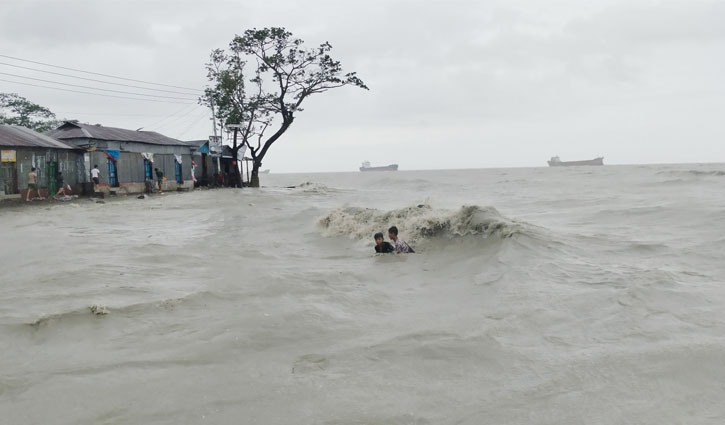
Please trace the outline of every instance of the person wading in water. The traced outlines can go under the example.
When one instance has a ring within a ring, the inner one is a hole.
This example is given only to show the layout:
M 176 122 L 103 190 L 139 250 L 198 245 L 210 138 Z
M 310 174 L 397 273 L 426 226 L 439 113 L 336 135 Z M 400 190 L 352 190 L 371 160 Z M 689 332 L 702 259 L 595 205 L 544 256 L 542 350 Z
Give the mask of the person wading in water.
M 379 232 L 374 235 L 375 242 L 376 244 L 375 249 L 376 253 L 394 253 L 396 248 L 388 242 L 384 241 L 384 237 L 382 232 Z
M 404 241 L 398 238 L 398 230 L 396 226 L 389 227 L 389 238 L 393 241 L 395 248 L 395 253 L 415 253 L 415 251 Z

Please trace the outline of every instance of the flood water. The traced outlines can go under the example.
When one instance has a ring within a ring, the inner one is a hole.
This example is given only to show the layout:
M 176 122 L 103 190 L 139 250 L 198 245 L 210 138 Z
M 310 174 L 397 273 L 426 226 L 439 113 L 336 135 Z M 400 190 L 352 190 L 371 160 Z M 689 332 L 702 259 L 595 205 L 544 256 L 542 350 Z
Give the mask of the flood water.
M 442 171 L 264 175 L 260 190 L 210 190 L 95 203 L 88 200 L 0 209 L 0 424 L 477 424 L 725 424 L 725 165 L 666 165 Z M 418 253 L 407 255 L 374 255 L 372 234 L 394 225 Z

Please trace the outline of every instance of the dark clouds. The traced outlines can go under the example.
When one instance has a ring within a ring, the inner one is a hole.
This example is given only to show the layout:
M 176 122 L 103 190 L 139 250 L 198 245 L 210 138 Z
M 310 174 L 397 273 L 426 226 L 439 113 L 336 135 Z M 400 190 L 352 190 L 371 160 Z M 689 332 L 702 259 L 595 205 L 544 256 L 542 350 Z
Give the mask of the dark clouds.
M 274 1 L 29 1 L 0 6 L 0 53 L 101 72 L 198 88 L 205 84 L 203 64 L 212 48 L 225 47 L 234 34 L 252 27 L 285 26 L 312 45 L 329 40 L 346 68 L 357 71 L 372 90 L 341 89 L 311 100 L 283 142 L 273 150 L 265 165 L 280 170 L 318 169 L 331 170 L 354 169 L 359 161 L 398 162 L 405 168 L 541 165 L 548 156 L 605 155 L 610 162 L 725 160 L 725 148 L 720 147 L 723 130 L 716 124 L 723 101 L 725 61 L 721 53 L 725 43 L 725 5 L 717 1 L 651 0 L 584 2 L 573 0 L 422 1 L 380 0 L 357 4 L 324 0 L 308 2 Z M 18 91 L 55 110 L 87 113 L 79 119 L 132 128 L 150 125 L 171 114 L 158 130 L 179 138 L 206 137 L 209 127 L 202 108 L 174 115 L 180 106 L 96 98 L 0 83 L 3 91 Z M 439 149 L 456 145 L 458 155 L 440 155 Z M 329 151 L 324 161 L 314 152 Z
M 91 47 L 95 45 L 114 44 L 124 46 L 151 46 L 155 44 L 147 16 L 142 13 L 134 12 L 131 6 L 122 8 L 106 6 L 105 2 L 75 2 L 53 1 L 43 2 L 30 0 L 21 2 L 4 2 L 3 22 L 0 28 L 0 36 L 6 39 L 20 41 L 26 46 L 45 49 L 59 49 L 78 46 Z

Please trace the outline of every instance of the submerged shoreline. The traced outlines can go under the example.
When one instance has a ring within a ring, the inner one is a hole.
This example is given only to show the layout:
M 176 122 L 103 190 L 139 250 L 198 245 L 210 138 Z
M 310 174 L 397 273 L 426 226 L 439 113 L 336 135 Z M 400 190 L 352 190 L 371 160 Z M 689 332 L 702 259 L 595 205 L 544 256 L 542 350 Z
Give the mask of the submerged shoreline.
M 0 268 L 0 333 L 9 348 L 0 359 L 0 415 L 10 423 L 67 424 L 71 423 L 160 424 L 203 422 L 307 423 L 474 424 L 491 422 L 524 425 L 536 421 L 560 425 L 627 423 L 719 423 L 724 416 L 722 398 L 725 319 L 719 311 L 725 302 L 725 266 L 722 262 L 725 198 L 718 166 L 622 167 L 587 170 L 525 169 L 424 172 L 270 175 L 260 190 L 196 190 L 180 196 L 116 197 L 108 208 L 82 199 L 68 203 L 76 208 L 4 208 L 0 257 L 5 267 Z M 372 231 L 398 225 L 402 239 L 415 242 L 416 255 L 374 255 Z M 89 398 L 95 402 L 82 409 L 73 408 Z

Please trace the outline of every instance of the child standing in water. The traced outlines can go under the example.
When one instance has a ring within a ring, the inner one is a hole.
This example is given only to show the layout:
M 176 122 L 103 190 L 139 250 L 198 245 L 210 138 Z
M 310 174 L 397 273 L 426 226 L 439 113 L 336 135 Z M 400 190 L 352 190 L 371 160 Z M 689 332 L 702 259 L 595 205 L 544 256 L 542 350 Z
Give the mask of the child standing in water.
M 394 242 L 395 246 L 395 253 L 416 253 L 405 241 L 398 239 L 398 230 L 396 226 L 392 226 L 389 230 L 389 238 Z
M 379 232 L 374 235 L 375 242 L 376 244 L 375 249 L 376 253 L 391 253 L 395 252 L 395 248 L 388 242 L 384 241 L 384 237 L 382 232 Z

